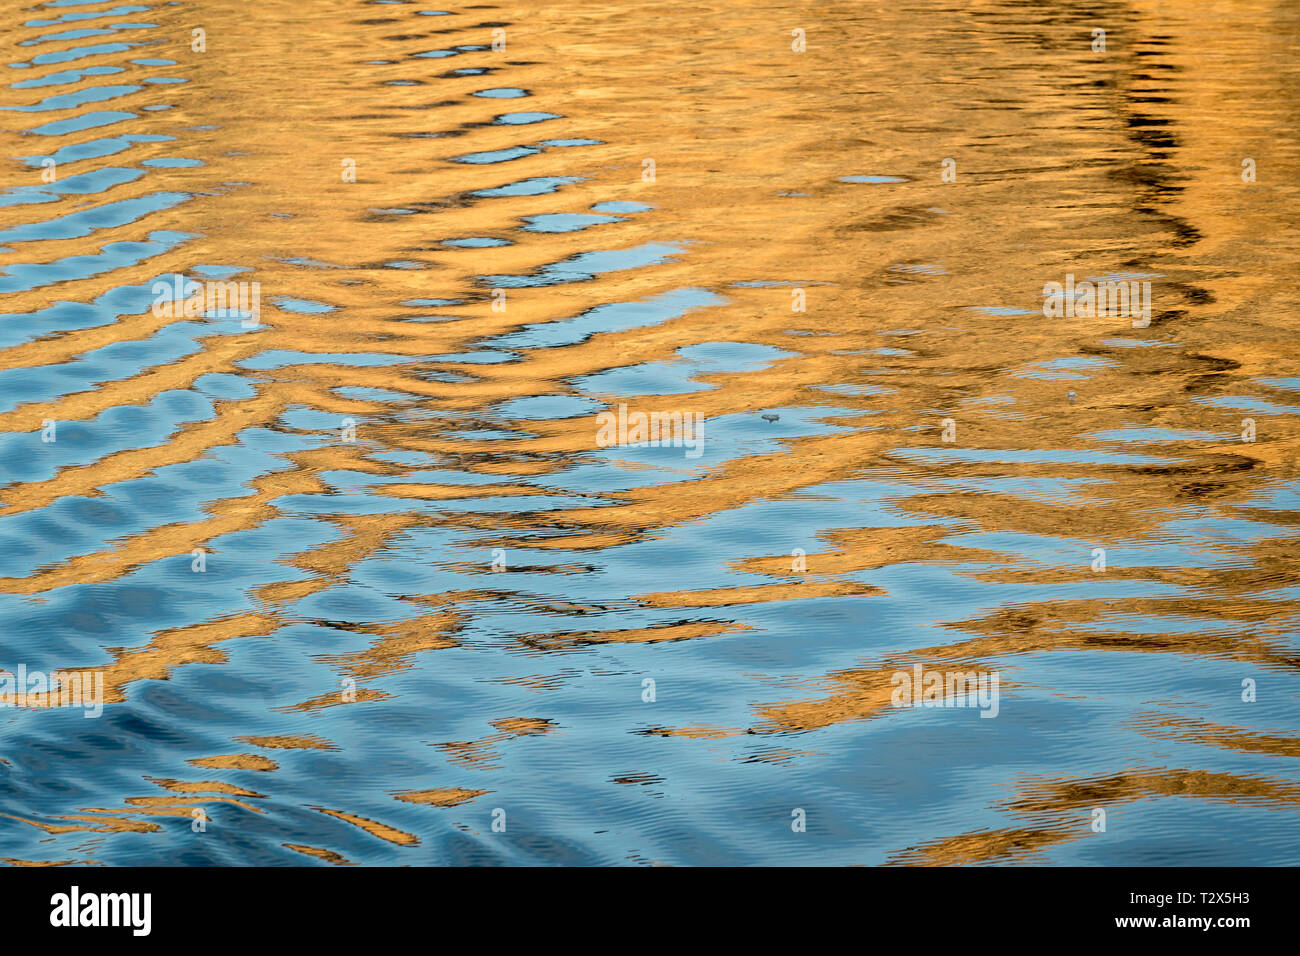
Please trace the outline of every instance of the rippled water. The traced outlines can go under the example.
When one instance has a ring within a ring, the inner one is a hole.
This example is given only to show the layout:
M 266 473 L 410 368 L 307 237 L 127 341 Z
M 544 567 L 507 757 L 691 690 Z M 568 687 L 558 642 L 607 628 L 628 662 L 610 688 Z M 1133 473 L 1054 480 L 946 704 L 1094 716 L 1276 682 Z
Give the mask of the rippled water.
M 33 705 L 0 709 L 0 859 L 118 864 L 799 863 L 1282 864 L 1300 849 L 1297 407 L 1297 5 L 1265 2 L 917 3 L 480 4 L 443 10 L 411 2 L 202 0 L 175 4 L 4 1 L 0 243 L 0 668 L 103 674 L 103 716 Z M 1150 282 L 1152 318 L 1044 316 L 1044 285 L 1071 277 Z M 891 706 L 896 674 L 916 667 L 1000 676 L 996 720 L 984 708 Z M 596 415 L 619 406 L 704 416 L 699 448 L 606 446 Z M 178 278 L 259 283 L 261 315 L 157 309 L 155 286 Z

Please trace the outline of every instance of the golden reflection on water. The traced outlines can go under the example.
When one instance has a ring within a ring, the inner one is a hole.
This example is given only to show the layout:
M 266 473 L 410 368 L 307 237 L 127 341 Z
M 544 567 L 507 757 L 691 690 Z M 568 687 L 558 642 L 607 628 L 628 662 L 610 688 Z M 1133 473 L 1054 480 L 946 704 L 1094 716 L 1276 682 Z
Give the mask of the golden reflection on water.
M 592 665 L 583 650 L 645 644 L 671 661 L 681 642 L 745 641 L 770 625 L 781 602 L 840 602 L 933 625 L 934 642 L 861 644 L 778 672 L 736 657 L 732 700 L 744 700 L 748 722 L 675 703 L 674 719 L 616 716 L 639 734 L 719 757 L 799 767 L 831 728 L 910 718 L 890 706 L 890 674 L 913 665 L 1003 671 L 1004 711 L 1021 693 L 1055 693 L 1020 675 L 1021 661 L 1049 652 L 1206 658 L 1242 664 L 1241 676 L 1279 675 L 1294 698 L 1297 506 L 1274 494 L 1296 479 L 1294 288 L 1296 8 L 1277 3 L 1131 3 L 1100 15 L 1087 5 L 786 3 L 479 5 L 425 18 L 416 4 L 200 2 L 131 16 L 157 26 L 125 37 L 149 45 L 92 56 L 122 73 L 9 93 L 15 105 L 104 83 L 141 85 L 111 102 L 5 114 L 4 156 L 42 155 L 104 135 L 167 136 L 113 157 L 59 162 L 61 180 L 112 165 L 147 168 L 146 176 L 86 195 L 0 209 L 3 229 L 169 191 L 189 199 L 82 235 L 3 242 L 3 265 L 65 263 L 169 231 L 192 237 L 133 263 L 64 268 L 69 277 L 5 295 L 5 312 L 21 316 L 211 264 L 244 267 L 234 279 L 262 284 L 262 327 L 240 333 L 218 319 L 190 353 L 0 410 L 0 432 L 38 434 L 48 419 L 69 431 L 219 372 L 242 375 L 252 394 L 214 400 L 212 416 L 181 423 L 163 441 L 94 455 L 0 489 L 0 516 L 11 520 L 243 444 L 252 430 L 304 436 L 287 418 L 298 408 L 357 423 L 358 442 L 294 442 L 250 481 L 215 486 L 197 516 L 122 533 L 103 549 L 45 560 L 0 581 L 0 593 L 35 602 L 93 584 L 109 590 L 152 563 L 209 553 L 292 512 L 288 499 L 332 495 L 345 472 L 382 505 L 362 513 L 320 513 L 324 542 L 283 538 L 240 608 L 194 599 L 199 618 L 111 649 L 96 643 L 48 666 L 103 669 L 110 707 L 194 665 L 228 666 L 232 648 L 315 622 L 355 638 L 308 655 L 336 675 L 299 701 L 240 716 L 230 743 L 185 758 L 215 776 L 197 782 L 141 773 L 156 791 L 68 814 L 6 800 L 7 816 L 50 834 L 157 831 L 156 816 L 261 809 L 249 772 L 276 778 L 284 753 L 345 749 L 311 722 L 343 707 L 417 706 L 390 681 L 449 652 L 526 656 L 531 676 L 484 675 L 518 695 L 517 711 L 468 714 L 483 735 L 459 742 L 428 720 L 417 731 L 448 763 L 420 787 L 376 779 L 392 801 L 488 818 L 479 765 L 527 772 L 565 728 L 547 702 Z M 866 846 L 904 864 L 1042 861 L 1087 833 L 1087 809 L 1173 796 L 1295 811 L 1296 789 L 1278 765 L 1140 766 L 1118 751 L 1103 774 L 1053 769 L 1027 746 L 1022 763 L 977 805 L 949 807 L 949 835 Z M 622 579 L 619 602 L 543 587 L 715 517 L 777 500 L 830 500 L 826 487 L 854 481 L 898 520 L 880 525 L 845 504 L 833 521 L 794 528 L 783 551 L 754 550 L 670 589 Z M 511 419 L 501 405 L 535 395 L 698 412 L 710 422 L 777 409 L 797 430 L 734 445 L 696 470 L 676 458 L 631 487 L 575 487 L 568 473 L 596 452 L 597 414 Z M 429 530 L 458 532 L 462 550 L 440 556 L 441 569 L 471 576 L 460 591 L 392 591 L 410 610 L 404 619 L 325 621 L 307 605 Z M 1131 731 L 1239 754 L 1294 759 L 1291 713 L 1258 707 L 1255 727 L 1204 719 L 1206 702 L 1163 688 L 1157 663 Z M 51 369 L 119 343 L 145 343 L 177 320 L 144 311 L 19 342 L 0 351 L 0 370 Z M 1043 318 L 1042 285 L 1069 275 L 1151 277 L 1154 309 L 1148 329 L 1123 317 Z M 717 342 L 765 346 L 764 358 L 701 367 L 687 394 L 601 392 L 599 374 L 678 361 L 683 351 Z M 574 339 L 496 347 L 491 339 L 560 324 L 611 303 L 648 302 L 684 290 L 708 290 L 705 304 L 648 324 L 612 322 Z M 316 800 L 283 797 L 402 848 L 420 843 L 418 818 L 373 819 L 322 784 Z M 991 595 L 975 615 L 937 593 L 892 591 L 890 573 L 932 564 Z M 100 41 L 80 38 L 25 45 L 56 28 L 25 25 L 37 8 L 5 0 L 5 62 Z M 567 233 L 525 230 L 532 219 L 630 200 L 654 207 Z M 488 642 L 475 626 L 501 604 L 571 621 Z M 135 114 L 104 130 L 33 136 L 31 128 L 101 108 Z M 580 281 L 543 284 L 558 264 L 604 250 L 628 251 Z M 1112 561 L 1102 593 L 1089 552 L 1180 551 L 1173 563 Z M 492 549 L 533 554 L 528 583 L 491 576 Z M 327 863 L 357 862 L 321 837 L 282 846 Z M 564 180 L 546 193 L 486 197 L 475 194 L 541 176 Z M 494 309 L 491 276 L 535 277 Z M 526 144 L 568 140 L 507 161 L 463 161 Z M 40 169 L 10 161 L 10 185 L 34 185 Z M 84 64 L 79 60 L 24 68 L 23 81 Z M 556 114 L 537 124 L 493 123 L 521 110 Z M 641 780 L 622 765 L 590 768 L 605 780 Z M 509 241 L 486 249 L 444 245 L 475 236 Z M 203 165 L 150 168 L 145 161 L 182 155 Z M 1109 29 L 1105 55 L 1089 48 L 1095 25 Z M 808 53 L 790 51 L 794 26 L 808 30 Z M 1241 182 L 1242 157 L 1258 160 L 1258 182 Z M 189 49 L 192 27 L 206 30 L 206 53 Z M 1242 442 L 1243 417 L 1257 420 L 1258 441 Z M 807 312 L 792 312 L 792 289 L 806 290 Z M 803 571 L 788 553 L 810 537 Z M 1031 537 L 1051 553 L 1018 550 Z

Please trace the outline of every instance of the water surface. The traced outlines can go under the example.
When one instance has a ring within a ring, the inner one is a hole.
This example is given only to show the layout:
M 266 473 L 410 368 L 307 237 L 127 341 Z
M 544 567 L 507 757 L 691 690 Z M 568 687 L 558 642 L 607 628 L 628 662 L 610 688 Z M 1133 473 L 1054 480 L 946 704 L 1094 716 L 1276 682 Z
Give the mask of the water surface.
M 0 709 L 0 857 L 14 864 L 1287 864 L 1300 847 L 1297 328 L 1297 6 L 1271 2 L 972 3 L 482 3 L 444 10 L 412 2 L 199 0 L 177 3 L 1 2 L 0 241 L 0 668 L 102 672 L 103 716 L 37 706 Z M 892 675 L 913 668 L 999 674 L 999 710 L 892 707 Z M 1152 318 L 1044 316 L 1044 285 L 1067 277 L 1151 282 Z M 704 416 L 703 450 L 600 446 L 597 414 L 620 406 Z M 157 314 L 153 284 L 179 277 L 260 284 L 260 317 Z

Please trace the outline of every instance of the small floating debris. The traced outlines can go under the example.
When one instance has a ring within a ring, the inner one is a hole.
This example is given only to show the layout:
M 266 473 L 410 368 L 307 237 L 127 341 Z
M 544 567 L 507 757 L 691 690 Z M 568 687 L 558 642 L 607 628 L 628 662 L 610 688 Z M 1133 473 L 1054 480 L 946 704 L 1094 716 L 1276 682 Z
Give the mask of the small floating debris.
M 770 422 L 775 422 L 779 420 L 780 416 L 779 414 L 771 413 L 767 413 L 760 415 L 764 420 Z

